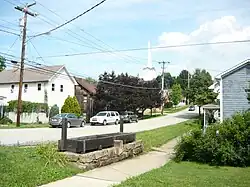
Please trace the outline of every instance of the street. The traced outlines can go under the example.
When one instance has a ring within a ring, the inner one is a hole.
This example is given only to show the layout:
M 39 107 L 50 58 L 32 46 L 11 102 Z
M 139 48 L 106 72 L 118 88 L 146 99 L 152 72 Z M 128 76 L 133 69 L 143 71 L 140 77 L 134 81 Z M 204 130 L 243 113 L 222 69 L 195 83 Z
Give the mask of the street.
M 4 129 L 0 130 L 0 141 L 1 145 L 31 145 L 42 142 L 51 141 L 56 141 L 60 139 L 61 135 L 61 128 L 36 128 L 32 129 Z M 130 123 L 132 124 L 126 123 L 124 125 L 124 132 L 138 132 L 146 130 L 149 130 L 165 126 L 171 125 L 185 121 L 197 115 L 197 109 L 195 112 L 191 112 L 186 109 L 186 110 L 176 113 L 172 114 L 168 114 L 167 116 L 152 118 L 153 119 L 142 120 L 137 123 Z M 68 138 L 83 136 L 88 135 L 100 134 L 109 133 L 119 132 L 119 125 L 95 126 L 88 126 L 88 125 L 82 128 L 72 128 L 68 129 Z

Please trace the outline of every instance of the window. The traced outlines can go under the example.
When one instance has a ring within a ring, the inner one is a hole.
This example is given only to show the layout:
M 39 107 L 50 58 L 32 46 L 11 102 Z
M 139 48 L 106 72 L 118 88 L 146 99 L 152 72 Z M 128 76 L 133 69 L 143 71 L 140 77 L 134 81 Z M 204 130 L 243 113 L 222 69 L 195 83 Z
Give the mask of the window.
M 11 86 L 11 93 L 15 92 L 14 91 L 14 87 L 16 86 L 12 85 Z
M 26 93 L 28 88 L 28 84 L 24 84 L 24 93 Z
M 115 113 L 113 112 L 111 112 L 111 116 L 115 116 Z
M 55 84 L 52 84 L 52 91 L 55 91 Z
M 41 84 L 39 82 L 38 87 L 38 91 L 41 91 Z
M 63 85 L 60 85 L 60 92 L 63 92 Z
M 109 114 L 108 112 L 107 117 L 110 117 L 110 113 Z

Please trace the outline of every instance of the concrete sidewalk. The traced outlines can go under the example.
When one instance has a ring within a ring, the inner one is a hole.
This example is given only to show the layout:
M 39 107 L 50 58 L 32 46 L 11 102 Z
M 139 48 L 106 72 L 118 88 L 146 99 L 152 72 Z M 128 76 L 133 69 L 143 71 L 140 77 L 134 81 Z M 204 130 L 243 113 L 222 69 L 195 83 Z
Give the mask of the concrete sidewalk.
M 68 178 L 48 184 L 41 187 L 71 187 L 69 186 L 78 187 L 88 186 L 91 187 L 109 187 L 115 184 L 118 184 L 128 178 L 142 174 L 156 168 L 158 168 L 166 164 L 171 158 L 173 151 L 174 147 L 177 142 L 177 138 L 169 142 L 161 147 L 160 148 L 156 148 L 152 151 L 144 155 L 139 156 L 128 160 L 125 160 L 121 162 L 115 163 L 111 165 L 99 168 Z

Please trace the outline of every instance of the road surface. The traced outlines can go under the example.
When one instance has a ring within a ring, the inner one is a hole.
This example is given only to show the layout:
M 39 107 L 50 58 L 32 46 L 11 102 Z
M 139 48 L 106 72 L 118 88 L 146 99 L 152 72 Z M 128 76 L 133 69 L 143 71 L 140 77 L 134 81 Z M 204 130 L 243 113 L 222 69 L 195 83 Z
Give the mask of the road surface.
M 29 129 L 0 129 L 0 145 L 32 145 L 43 142 L 52 141 L 56 141 L 60 139 L 61 135 L 61 128 L 33 128 Z M 146 130 L 149 130 L 165 126 L 172 125 L 185 121 L 197 115 L 197 112 L 189 112 L 186 108 L 186 110 L 176 113 L 172 114 L 168 114 L 167 116 L 152 118 L 153 119 L 142 120 L 137 123 L 133 123 L 129 124 L 125 123 L 124 126 L 124 132 L 138 132 Z M 105 126 L 86 126 L 82 128 L 72 128 L 68 129 L 68 138 L 83 136 L 88 135 L 100 134 L 109 133 L 119 132 L 119 125 L 109 125 Z

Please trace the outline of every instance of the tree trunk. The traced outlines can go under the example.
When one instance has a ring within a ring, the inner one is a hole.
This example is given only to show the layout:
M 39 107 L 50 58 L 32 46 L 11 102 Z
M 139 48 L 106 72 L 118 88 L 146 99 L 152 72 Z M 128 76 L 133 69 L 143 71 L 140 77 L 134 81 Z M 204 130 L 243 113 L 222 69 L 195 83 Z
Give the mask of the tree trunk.
M 199 116 L 201 116 L 201 106 L 199 106 Z
M 153 116 L 153 110 L 152 112 L 153 109 L 151 107 L 150 111 L 151 109 L 151 116 Z

